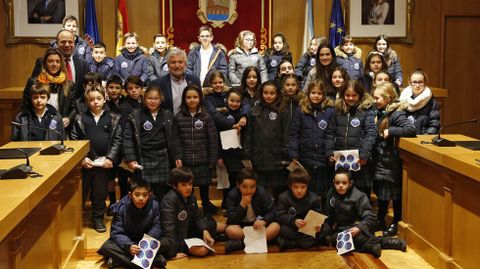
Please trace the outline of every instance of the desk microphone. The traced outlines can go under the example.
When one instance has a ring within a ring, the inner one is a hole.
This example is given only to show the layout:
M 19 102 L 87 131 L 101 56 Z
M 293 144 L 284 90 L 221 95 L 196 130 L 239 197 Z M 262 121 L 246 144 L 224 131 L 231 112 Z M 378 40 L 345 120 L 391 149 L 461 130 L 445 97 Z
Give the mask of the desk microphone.
M 21 149 L 14 149 L 21 152 L 25 155 L 26 161 L 26 162 L 27 163 L 18 165 L 4 171 L 0 171 L 0 179 L 23 179 L 27 178 L 32 170 L 32 168 L 30 165 L 29 158 L 27 153 Z
M 40 151 L 40 155 L 58 155 L 62 153 L 63 152 L 67 151 L 66 146 L 65 148 L 63 135 L 58 131 L 54 129 L 33 126 L 12 121 L 11 125 L 24 127 L 42 130 L 44 131 L 51 132 L 58 134 L 61 139 L 61 143 L 60 144 L 56 144 L 46 148 Z
M 456 144 L 453 142 L 449 140 L 442 138 L 441 139 L 441 134 L 444 128 L 450 127 L 453 126 L 460 125 L 468 123 L 474 123 L 478 121 L 477 117 L 466 121 L 458 122 L 446 125 L 440 128 L 440 129 L 437 136 L 432 139 L 432 144 L 433 144 L 440 147 L 454 147 Z

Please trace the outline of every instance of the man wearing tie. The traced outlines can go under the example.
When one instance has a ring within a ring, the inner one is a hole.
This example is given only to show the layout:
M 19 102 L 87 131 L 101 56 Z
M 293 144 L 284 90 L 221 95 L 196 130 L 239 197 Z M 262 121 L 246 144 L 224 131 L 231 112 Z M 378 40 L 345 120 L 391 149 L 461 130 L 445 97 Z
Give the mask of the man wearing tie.
M 84 78 L 89 69 L 88 64 L 85 60 L 75 57 L 73 54 L 75 47 L 74 38 L 74 34 L 64 28 L 57 33 L 56 40 L 59 49 L 64 57 L 65 61 L 65 65 L 67 69 L 68 80 L 74 82 L 74 89 L 73 91 L 75 99 L 82 97 L 84 93 L 83 84 Z M 30 87 L 35 83 L 37 77 L 40 73 L 42 68 L 42 58 L 37 58 L 34 68 L 25 88 L 23 97 L 24 105 L 28 104 L 29 92 Z

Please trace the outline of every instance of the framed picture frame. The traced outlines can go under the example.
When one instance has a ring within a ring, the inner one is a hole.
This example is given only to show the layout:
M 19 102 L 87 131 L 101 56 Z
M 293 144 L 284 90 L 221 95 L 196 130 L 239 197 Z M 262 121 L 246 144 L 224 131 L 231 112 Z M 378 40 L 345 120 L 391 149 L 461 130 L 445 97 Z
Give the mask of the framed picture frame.
M 72 15 L 79 19 L 79 29 L 83 22 L 83 18 L 79 11 L 83 9 L 83 0 L 50 0 L 46 5 L 44 0 L 4 0 L 7 12 L 7 31 L 6 44 L 23 43 L 35 43 L 46 44 L 51 42 L 55 37 L 57 33 L 62 27 L 62 22 L 65 16 Z
M 381 34 L 387 35 L 390 41 L 413 44 L 411 19 L 414 6 L 414 0 L 345 0 L 345 13 L 347 34 L 351 36 L 355 42 L 362 43 L 373 43 L 377 36 Z

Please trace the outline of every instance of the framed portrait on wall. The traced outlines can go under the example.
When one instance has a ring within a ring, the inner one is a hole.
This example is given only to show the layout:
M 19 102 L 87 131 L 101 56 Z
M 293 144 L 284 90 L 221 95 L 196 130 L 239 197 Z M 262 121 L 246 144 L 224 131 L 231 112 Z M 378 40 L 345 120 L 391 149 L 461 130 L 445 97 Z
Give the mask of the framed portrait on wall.
M 345 0 L 345 13 L 347 34 L 351 36 L 356 42 L 364 43 L 373 42 L 378 35 L 383 34 L 387 35 L 390 40 L 400 42 L 409 43 L 413 43 L 411 31 L 411 18 L 413 10 L 413 0 Z
M 6 43 L 48 43 L 54 38 L 56 34 L 62 27 L 62 22 L 65 16 L 72 15 L 80 19 L 79 14 L 79 10 L 81 10 L 81 0 L 5 0 L 8 15 L 7 20 L 7 34 Z M 79 24 L 82 24 L 80 20 Z

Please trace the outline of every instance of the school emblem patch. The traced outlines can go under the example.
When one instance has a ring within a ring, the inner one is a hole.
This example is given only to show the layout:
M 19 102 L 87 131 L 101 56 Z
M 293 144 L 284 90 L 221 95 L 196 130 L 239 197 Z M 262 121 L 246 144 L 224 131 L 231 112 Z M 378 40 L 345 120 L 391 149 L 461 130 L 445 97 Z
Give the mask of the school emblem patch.
M 144 130 L 148 131 L 152 130 L 153 126 L 153 124 L 149 121 L 147 120 L 143 125 Z
M 328 125 L 326 121 L 322 119 L 322 121 L 321 119 L 318 123 L 319 128 L 323 130 L 324 129 L 326 129 Z
M 360 126 L 360 120 L 357 118 L 353 118 L 351 121 L 351 125 L 352 127 L 356 127 Z
M 198 0 L 199 8 L 196 14 L 203 24 L 209 23 L 215 28 L 221 28 L 227 23 L 232 24 L 238 17 L 238 13 L 236 12 L 237 4 L 237 0 Z
M 202 121 L 199 119 L 196 120 L 198 121 L 195 121 L 194 125 L 196 129 L 202 129 L 204 125 Z

